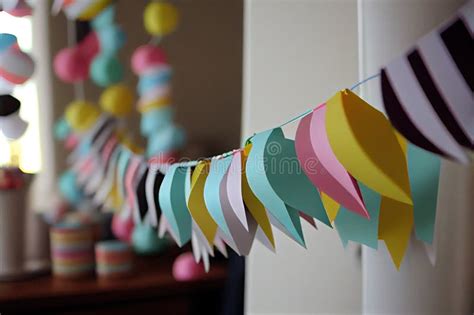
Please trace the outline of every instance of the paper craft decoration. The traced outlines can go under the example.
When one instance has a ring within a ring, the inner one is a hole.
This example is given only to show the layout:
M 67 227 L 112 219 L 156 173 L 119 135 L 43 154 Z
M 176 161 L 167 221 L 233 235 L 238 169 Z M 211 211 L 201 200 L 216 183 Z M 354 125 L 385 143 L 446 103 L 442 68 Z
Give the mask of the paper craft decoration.
M 137 104 L 137 109 L 142 113 L 141 124 L 141 134 L 148 138 L 148 145 L 147 152 L 148 156 L 158 155 L 171 156 L 176 155 L 176 151 L 184 146 L 185 138 L 184 130 L 173 123 L 173 112 L 171 109 L 171 68 L 167 63 L 167 59 L 164 51 L 160 48 L 150 44 L 138 47 L 131 58 L 132 69 L 139 78 L 137 89 L 140 98 Z
M 2 10 L 11 15 L 17 17 L 21 17 L 28 16 L 32 14 L 32 10 L 30 6 L 27 2 L 26 0 L 3 0 L 1 1 L 0 2 L 0 10 Z
M 326 105 L 323 104 L 318 107 L 309 115 L 303 118 L 298 128 L 295 140 L 296 150 L 301 165 L 306 174 L 311 181 L 320 191 L 325 193 L 338 203 L 359 214 L 368 217 L 368 213 L 366 209 L 356 182 L 347 172 L 337 159 L 330 146 L 326 132 L 326 125 L 325 121 L 326 109 Z
M 433 241 L 437 202 L 439 180 L 441 161 L 439 157 L 423 149 L 409 143 L 408 148 L 408 167 L 410 179 L 410 184 L 412 188 L 412 193 L 414 204 L 414 220 L 416 237 L 426 243 L 431 244 Z
M 408 176 L 406 159 L 388 120 L 378 111 L 349 90 L 337 92 L 326 104 L 326 129 L 329 142 L 334 153 L 339 161 L 353 177 L 378 193 L 398 201 L 412 204 Z
M 28 124 L 24 120 L 20 118 L 19 114 L 20 110 L 20 104 L 19 100 L 14 97 L 10 95 L 0 95 L 0 133 L 4 135 L 8 140 L 14 140 L 20 138 L 25 132 L 28 126 Z
M 111 228 L 118 237 L 130 243 L 134 225 L 141 245 L 148 245 L 157 226 L 160 238 L 168 232 L 180 247 L 190 240 L 196 262 L 202 262 L 207 271 L 216 249 L 227 256 L 226 245 L 240 255 L 248 255 L 255 238 L 270 250 L 275 251 L 273 226 L 305 247 L 301 218 L 316 228 L 315 219 L 337 230 L 344 246 L 352 241 L 377 249 L 380 240 L 384 242 L 396 267 L 400 267 L 408 247 L 413 228 L 417 238 L 424 242 L 431 256 L 435 251 L 434 234 L 441 155 L 462 162 L 467 162 L 472 147 L 472 108 L 472 68 L 466 56 L 472 55 L 472 31 L 474 23 L 474 1 L 469 1 L 459 12 L 456 18 L 421 39 L 415 48 L 383 69 L 381 73 L 381 87 L 388 118 L 349 90 L 342 90 L 316 108 L 289 121 L 301 119 L 294 141 L 285 137 L 280 126 L 258 133 L 248 139 L 244 147 L 212 157 L 194 161 L 172 163 L 166 159 L 175 155 L 184 141 L 182 130 L 173 123 L 173 112 L 171 108 L 171 70 L 163 50 L 149 43 L 136 50 L 132 59 L 132 69 L 140 77 L 137 89 L 139 94 L 138 109 L 142 113 L 141 132 L 148 138 L 147 161 L 118 130 L 118 117 L 129 108 L 131 96 L 125 87 L 112 87 L 103 95 L 101 106 L 109 114 L 103 114 L 89 102 L 75 102 L 68 108 L 64 120 L 58 127 L 58 134 L 61 139 L 77 138 L 69 160 L 77 177 L 73 178 L 78 190 L 86 193 L 79 198 L 89 199 L 119 210 L 114 216 Z M 107 10 L 95 24 L 102 27 L 112 20 L 111 12 Z M 15 106 L 0 107 L 0 113 L 13 114 Z M 122 100 L 128 106 L 115 105 Z M 6 37 L 4 47 L 12 40 Z
M 252 191 L 249 186 L 246 174 L 246 164 L 248 155 L 251 149 L 251 143 L 248 143 L 242 152 L 242 197 L 244 201 L 246 208 L 258 224 L 258 228 L 256 236 L 262 243 L 273 250 L 275 249 L 275 245 L 273 233 L 269 218 L 266 210 L 261 202 L 257 198 Z M 263 233 L 262 237 L 258 236 L 260 231 Z
M 380 214 L 380 195 L 371 190 L 363 184 L 359 185 L 366 208 L 370 216 L 370 218 L 363 217 L 343 207 L 339 209 L 337 216 L 334 221 L 334 223 L 344 246 L 346 246 L 349 241 L 353 241 L 370 247 L 376 249 L 378 248 L 379 212 Z
M 92 19 L 95 17 L 103 10 L 112 3 L 112 0 L 56 0 L 53 4 L 53 12 L 57 14 L 62 9 L 69 20 L 74 20 L 78 19 L 87 21 Z
M 185 189 L 187 181 L 191 181 L 189 168 L 180 167 L 177 165 L 172 165 L 167 171 L 161 186 L 159 193 L 159 202 L 164 215 L 169 223 L 177 238 L 178 245 L 181 246 L 190 240 L 191 236 L 191 219 L 190 212 L 187 205 L 187 201 Z
M 175 30 L 178 24 L 179 19 L 179 15 L 177 9 L 173 4 L 164 2 L 150 2 L 145 9 L 143 18 L 145 29 L 153 36 L 163 36 L 167 35 Z
M 0 77 L 13 84 L 22 84 L 32 76 L 35 67 L 34 62 L 30 56 L 19 48 L 17 39 L 14 35 L 2 33 L 0 36 Z
M 209 213 L 204 200 L 204 186 L 206 182 L 206 179 L 209 173 L 209 162 L 204 161 L 197 165 L 194 170 L 191 181 L 191 189 L 189 197 L 187 201 L 188 208 L 194 220 L 206 238 L 209 244 L 213 243 L 217 230 L 217 225 Z
M 424 149 L 453 159 L 466 164 L 469 159 L 461 146 L 474 149 L 474 101 L 473 97 L 474 81 L 474 71 L 471 60 L 474 50 L 472 35 L 473 27 L 474 6 L 473 1 L 469 1 L 459 12 L 457 16 L 436 30 L 422 37 L 414 48 L 405 55 L 395 60 L 382 70 L 381 88 L 385 108 L 389 118 L 398 131 L 411 142 Z

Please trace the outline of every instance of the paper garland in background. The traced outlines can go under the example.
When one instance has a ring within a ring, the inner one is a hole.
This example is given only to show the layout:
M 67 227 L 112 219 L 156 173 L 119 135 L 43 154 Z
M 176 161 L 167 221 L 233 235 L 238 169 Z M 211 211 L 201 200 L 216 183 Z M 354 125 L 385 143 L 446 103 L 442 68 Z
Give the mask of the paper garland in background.
M 226 256 L 225 244 L 241 255 L 248 254 L 255 238 L 270 249 L 275 250 L 273 228 L 277 228 L 301 245 L 305 246 L 301 218 L 316 226 L 315 219 L 329 227 L 336 228 L 344 245 L 351 240 L 377 249 L 379 239 L 384 242 L 396 267 L 400 267 L 414 228 L 417 239 L 432 245 L 434 230 L 441 159 L 436 153 L 468 164 L 467 155 L 460 147 L 472 148 L 466 141 L 472 133 L 472 120 L 459 122 L 474 106 L 471 89 L 469 98 L 450 91 L 461 88 L 418 81 L 427 79 L 425 70 L 419 68 L 421 57 L 409 53 L 406 61 L 403 57 L 382 70 L 382 93 L 388 118 L 349 90 L 342 90 L 301 118 L 294 141 L 285 137 L 280 126 L 254 135 L 247 142 L 245 147 L 207 159 L 172 164 L 149 162 L 117 141 L 118 134 L 113 120 L 102 114 L 90 130 L 81 135 L 79 149 L 86 142 L 87 149 L 74 154 L 77 168 L 82 168 L 89 161 L 103 161 L 93 163 L 84 182 L 77 182 L 84 187 L 98 187 L 112 180 L 104 205 L 118 198 L 117 204 L 124 204 L 119 217 L 128 222 L 135 219 L 157 227 L 159 235 L 168 234 L 181 246 L 190 241 L 193 247 L 195 259 L 202 259 L 207 269 L 215 247 Z M 474 23 L 474 1 L 470 1 L 461 11 L 459 20 L 441 28 L 449 33 L 454 24 L 458 30 L 460 22 L 471 27 Z M 464 60 L 472 48 L 472 31 L 468 37 L 460 37 L 455 41 L 458 51 L 454 58 Z M 453 120 L 448 123 L 439 116 L 439 95 L 448 98 L 456 94 L 456 98 L 448 99 Z M 473 73 L 469 63 L 458 70 L 469 86 Z M 436 66 L 445 68 L 451 64 L 450 59 L 441 59 Z M 435 99 L 431 94 L 433 85 L 442 91 Z M 441 74 L 455 73 L 452 68 Z M 463 138 L 459 137 L 460 129 L 465 133 Z M 149 59 L 162 57 L 150 54 Z M 453 128 L 454 117 L 459 124 Z M 431 50 L 430 54 L 435 55 L 440 52 Z M 436 49 L 446 49 L 438 45 Z
M 141 113 L 140 132 L 147 140 L 146 156 L 153 156 L 163 162 L 177 158 L 179 150 L 185 145 L 185 134 L 184 129 L 173 122 L 172 93 L 171 81 L 172 77 L 172 68 L 164 51 L 157 43 L 176 29 L 178 22 L 178 15 L 176 7 L 172 3 L 162 2 L 150 2 L 146 7 L 144 13 L 144 26 L 148 33 L 153 37 L 150 43 L 142 45 L 135 50 L 131 59 L 132 70 L 139 78 L 137 89 L 139 97 L 136 109 Z

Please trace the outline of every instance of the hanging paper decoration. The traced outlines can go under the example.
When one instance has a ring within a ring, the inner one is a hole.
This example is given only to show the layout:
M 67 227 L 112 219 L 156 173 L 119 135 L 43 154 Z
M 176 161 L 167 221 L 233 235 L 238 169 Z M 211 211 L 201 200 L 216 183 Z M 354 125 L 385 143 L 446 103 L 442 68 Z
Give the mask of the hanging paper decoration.
M 1 0 L 0 3 L 0 10 L 5 12 L 15 17 L 21 17 L 30 16 L 32 13 L 32 9 L 29 3 L 25 0 Z
M 132 69 L 139 77 L 139 82 L 137 88 L 138 93 L 140 97 L 136 108 L 142 113 L 141 124 L 141 133 L 148 138 L 148 145 L 147 152 L 148 156 L 155 156 L 162 155 L 164 159 L 175 156 L 177 151 L 184 145 L 185 138 L 183 129 L 173 123 L 173 112 L 171 106 L 171 69 L 166 60 L 165 54 L 159 47 L 148 44 L 140 47 L 135 51 L 132 57 Z
M 163 36 L 167 35 L 175 30 L 178 24 L 179 20 L 179 16 L 178 11 L 175 6 L 170 3 L 164 2 L 150 2 L 145 9 L 144 14 L 144 25 L 147 32 L 154 36 Z
M 0 98 L 0 133 L 10 140 L 14 140 L 20 138 L 26 131 L 28 124 L 19 117 L 21 104 L 19 100 L 8 94 L 12 93 L 14 86 L 26 82 L 32 75 L 34 71 L 34 62 L 30 56 L 21 50 L 18 44 L 16 36 L 10 34 L 2 33 L 0 36 L 0 86 L 1 93 Z
M 418 41 L 416 46 L 405 55 L 395 60 L 382 70 L 381 86 L 385 109 L 393 125 L 412 143 L 428 151 L 445 156 L 463 163 L 468 163 L 468 157 L 462 147 L 474 149 L 474 103 L 473 99 L 474 79 L 474 71 L 471 60 L 474 53 L 472 34 L 473 30 L 473 18 L 474 4 L 470 0 L 458 13 L 456 17 L 438 29 L 424 36 Z
M 55 55 L 54 62 L 54 70 L 56 75 L 65 82 L 70 83 L 74 83 L 82 81 L 88 78 L 89 74 L 89 69 L 93 59 L 94 59 L 99 52 L 99 44 L 96 32 L 90 32 L 84 39 L 75 46 L 62 49 Z
M 474 1 L 470 1 L 460 12 L 455 20 L 448 22 L 441 29 L 422 38 L 415 49 L 381 70 L 382 90 L 387 117 L 349 90 L 342 90 L 316 108 L 296 118 L 301 118 L 294 141 L 285 137 L 281 127 L 258 133 L 247 140 L 245 147 L 216 156 L 199 160 L 172 164 L 162 157 L 173 155 L 183 141 L 174 123 L 171 107 L 171 70 L 164 52 L 154 44 L 139 46 L 132 58 L 132 70 L 140 77 L 137 89 L 140 97 L 137 107 L 142 114 L 140 132 L 148 138 L 147 159 L 132 150 L 132 146 L 121 138 L 118 119 L 130 111 L 132 95 L 124 85 L 113 85 L 105 91 L 100 101 L 104 114 L 88 102 L 75 102 L 67 109 L 64 121 L 57 125 L 57 135 L 65 140 L 75 135 L 77 140 L 70 158 L 76 176 L 70 176 L 84 195 L 105 210 L 112 208 L 121 210 L 114 215 L 112 227 L 116 236 L 128 242 L 134 240 L 148 250 L 155 242 L 151 235 L 163 237 L 168 233 L 180 247 L 190 241 L 196 262 L 202 261 L 205 271 L 209 269 L 209 257 L 213 257 L 216 249 L 227 256 L 226 245 L 240 255 L 248 255 L 255 238 L 271 250 L 275 250 L 273 226 L 305 247 L 301 218 L 316 228 L 315 219 L 337 230 L 344 247 L 350 240 L 377 249 L 380 239 L 385 244 L 396 267 L 400 268 L 414 228 L 416 238 L 433 247 L 441 155 L 462 162 L 468 162 L 467 151 L 472 149 L 472 108 L 472 68 L 466 62 L 466 55 L 471 56 Z M 165 2 L 151 3 L 145 15 L 159 17 L 159 21 L 145 22 L 152 36 L 163 36 L 174 30 L 178 15 Z M 74 198 L 77 191 L 66 192 Z
M 354 178 L 351 177 L 337 159 L 333 153 L 329 143 L 326 131 L 325 114 L 326 116 L 326 105 L 324 104 L 318 107 L 309 115 L 303 118 L 299 126 L 296 136 L 295 142 L 297 154 L 303 170 L 308 177 L 317 188 L 329 196 L 338 203 L 359 214 L 368 217 L 368 213 L 362 200 L 361 194 Z
M 144 16 L 145 29 L 154 37 L 150 43 L 138 47 L 133 54 L 131 61 L 132 69 L 139 78 L 137 89 L 139 96 L 137 108 L 142 115 L 140 126 L 141 134 L 148 139 L 147 156 L 155 156 L 155 162 L 172 160 L 177 157 L 178 151 L 185 145 L 185 131 L 173 122 L 173 115 L 171 93 L 171 85 L 172 69 L 163 50 L 155 44 L 160 38 L 173 32 L 177 26 L 178 20 L 178 14 L 175 6 L 166 2 L 150 2 L 145 9 Z
M 16 36 L 9 34 L 2 33 L 0 36 L 0 77 L 13 84 L 22 84 L 30 78 L 34 71 L 34 62 L 30 56 L 19 48 Z
M 120 82 L 123 78 L 123 67 L 119 60 L 117 55 L 120 48 L 122 48 L 125 42 L 125 34 L 119 26 L 115 24 L 114 20 L 115 12 L 115 7 L 111 4 L 92 20 L 92 27 L 97 35 L 99 46 L 99 53 L 92 61 L 90 71 L 91 80 L 99 86 L 104 87 Z
M 112 3 L 112 0 L 55 0 L 53 7 L 53 12 L 57 13 L 62 9 L 69 20 L 83 20 L 87 21 L 94 18 L 107 7 Z

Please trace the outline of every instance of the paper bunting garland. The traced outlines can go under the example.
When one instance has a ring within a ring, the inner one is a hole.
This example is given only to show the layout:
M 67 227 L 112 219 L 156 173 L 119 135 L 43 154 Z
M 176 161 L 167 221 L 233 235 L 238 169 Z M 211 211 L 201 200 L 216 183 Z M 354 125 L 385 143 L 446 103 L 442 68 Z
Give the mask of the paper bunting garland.
M 436 31 L 422 38 L 409 53 L 391 63 L 381 71 L 381 89 L 387 117 L 348 89 L 342 90 L 314 109 L 291 120 L 301 119 L 294 140 L 286 138 L 280 126 L 254 135 L 247 140 L 244 147 L 214 157 L 170 164 L 154 154 L 171 153 L 176 147 L 172 142 L 176 135 L 169 104 L 169 76 L 162 51 L 147 45 L 138 50 L 132 63 L 141 81 L 138 87 L 143 114 L 141 128 L 143 134 L 149 136 L 149 162 L 119 141 L 117 118 L 87 110 L 88 105 L 73 106 L 64 123 L 71 125 L 80 141 L 71 158 L 74 170 L 85 170 L 76 177 L 78 186 L 97 203 L 114 204 L 122 211 L 114 215 L 113 228 L 121 238 L 130 241 L 129 232 L 134 225 L 157 227 L 160 238 L 168 234 L 181 246 L 191 241 L 196 261 L 202 260 L 207 271 L 215 249 L 227 256 L 227 245 L 241 256 L 249 254 L 255 238 L 273 252 L 276 247 L 273 228 L 278 229 L 301 245 L 305 246 L 301 219 L 316 227 L 316 220 L 337 230 L 344 246 L 351 241 L 377 249 L 380 241 L 385 244 L 396 268 L 400 268 L 414 229 L 416 238 L 434 249 L 434 231 L 441 160 L 440 155 L 468 164 L 472 148 L 474 103 L 472 97 L 473 69 L 466 56 L 472 57 L 472 28 L 474 24 L 474 1 L 470 1 L 455 18 Z M 147 64 L 156 66 L 147 79 Z M 62 134 L 72 129 L 61 127 Z

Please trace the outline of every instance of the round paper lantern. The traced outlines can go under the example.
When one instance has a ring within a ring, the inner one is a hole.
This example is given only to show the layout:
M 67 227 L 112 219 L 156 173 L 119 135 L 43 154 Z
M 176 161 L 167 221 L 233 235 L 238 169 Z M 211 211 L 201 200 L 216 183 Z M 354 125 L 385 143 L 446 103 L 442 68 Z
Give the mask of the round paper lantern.
M 147 44 L 139 47 L 135 50 L 132 56 L 131 62 L 132 68 L 135 74 L 139 75 L 148 69 L 153 66 L 167 63 L 167 58 L 164 51 L 160 48 L 153 45 Z
M 65 119 L 69 125 L 76 131 L 85 131 L 89 129 L 96 121 L 100 114 L 98 108 L 91 103 L 85 101 L 77 100 L 79 101 L 74 101 L 67 106 L 65 113 Z
M 129 243 L 131 243 L 132 235 L 134 227 L 134 224 L 132 216 L 123 216 L 122 213 L 117 212 L 113 215 L 112 224 L 112 231 L 116 238 L 122 241 Z
M 97 32 L 98 39 L 100 43 L 100 53 L 108 55 L 116 54 L 120 48 L 122 48 L 125 43 L 126 38 L 124 33 L 119 26 L 115 25 L 109 25 L 99 29 Z
M 69 83 L 73 83 L 84 80 L 88 77 L 89 69 L 89 63 L 85 56 L 81 52 L 81 51 L 73 47 L 63 49 L 58 53 L 57 53 L 54 59 L 54 69 L 56 74 L 59 78 L 65 82 Z
M 184 130 L 180 127 L 171 124 L 150 135 L 148 138 L 147 156 L 152 156 L 156 154 L 171 151 L 180 148 L 184 145 L 185 141 L 185 135 Z
M 81 12 L 79 16 L 79 20 L 89 21 L 90 20 L 94 18 L 100 13 L 110 4 L 111 4 L 112 0 L 92 0 L 87 8 Z
M 165 106 L 165 107 L 154 109 L 142 114 L 140 124 L 140 130 L 142 135 L 149 136 L 155 132 L 159 132 L 163 128 L 164 128 L 173 123 L 172 118 L 173 120 L 173 112 L 170 106 Z
M 134 250 L 137 254 L 146 255 L 159 253 L 163 251 L 167 247 L 168 243 L 167 239 L 162 239 L 158 237 L 157 232 L 151 226 L 143 224 L 139 224 L 135 226 L 132 236 L 132 242 Z
M 20 50 L 16 43 L 9 48 L 5 49 L 0 55 L 0 77 L 8 81 L 13 84 L 21 84 L 28 80 L 32 75 L 34 71 L 34 62 L 30 56 Z
M 144 25 L 147 32 L 154 36 L 163 36 L 168 34 L 172 32 L 176 29 L 178 23 L 179 15 L 177 9 L 174 5 L 168 3 L 156 2 L 151 2 L 146 6 L 144 13 Z
M 123 76 L 123 68 L 119 61 L 117 57 L 113 56 L 105 55 L 100 55 L 94 59 L 91 65 L 91 73 L 90 71 L 91 78 L 96 84 L 102 87 L 106 87 L 112 84 L 118 83 L 122 80 Z
M 178 256 L 175 260 L 173 264 L 172 273 L 174 278 L 178 281 L 189 281 L 196 280 L 202 278 L 205 274 L 204 266 L 200 263 L 196 263 L 193 256 L 192 252 L 187 252 Z
M 61 140 L 65 140 L 71 133 L 71 129 L 67 121 L 64 118 L 60 118 L 55 124 L 54 128 L 54 132 L 55 138 Z
M 82 55 L 88 63 L 89 66 L 93 59 L 99 52 L 99 41 L 98 36 L 95 31 L 91 31 L 82 41 L 77 44 L 76 49 L 79 50 Z
M 83 194 L 77 184 L 77 174 L 69 169 L 61 175 L 59 179 L 59 184 L 58 182 L 60 192 L 63 197 L 71 204 L 76 205 L 80 203 L 83 197 Z
M 117 84 L 107 88 L 100 96 L 100 105 L 103 110 L 113 115 L 118 117 L 122 117 L 128 115 L 132 111 L 133 103 L 133 96 L 132 92 L 126 85 L 122 84 Z
M 0 52 L 3 52 L 8 49 L 12 46 L 17 44 L 17 38 L 15 35 L 7 33 L 1 33 L 0 36 Z

